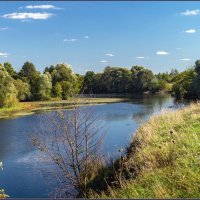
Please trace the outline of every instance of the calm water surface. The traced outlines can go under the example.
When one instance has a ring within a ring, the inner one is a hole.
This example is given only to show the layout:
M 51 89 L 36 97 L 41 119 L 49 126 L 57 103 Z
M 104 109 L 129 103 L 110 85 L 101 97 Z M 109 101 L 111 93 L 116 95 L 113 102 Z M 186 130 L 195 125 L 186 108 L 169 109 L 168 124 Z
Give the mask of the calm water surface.
M 0 161 L 3 161 L 4 166 L 4 170 L 0 172 L 0 188 L 4 188 L 9 195 L 14 198 L 21 197 L 21 198 L 32 197 L 32 198 L 39 197 L 48 197 L 49 192 L 51 191 L 48 182 L 43 177 L 40 170 L 40 166 L 43 165 L 37 158 L 37 153 L 28 140 L 28 135 L 27 133 L 34 129 L 40 117 L 44 115 L 48 115 L 50 113 L 44 113 L 40 114 L 34 115 L 11 119 L 0 120 Z M 93 106 L 96 113 L 100 115 L 104 125 L 106 133 L 104 147 L 104 153 L 111 158 L 116 157 L 118 148 L 128 145 L 135 131 L 140 123 L 148 119 L 153 114 L 160 112 L 161 109 L 166 108 L 174 108 L 174 100 L 170 97 L 163 97 L 155 96 L 153 97 L 147 97 L 132 99 L 131 102 L 121 103 L 115 103 Z M 65 112 L 70 112 L 66 110 Z

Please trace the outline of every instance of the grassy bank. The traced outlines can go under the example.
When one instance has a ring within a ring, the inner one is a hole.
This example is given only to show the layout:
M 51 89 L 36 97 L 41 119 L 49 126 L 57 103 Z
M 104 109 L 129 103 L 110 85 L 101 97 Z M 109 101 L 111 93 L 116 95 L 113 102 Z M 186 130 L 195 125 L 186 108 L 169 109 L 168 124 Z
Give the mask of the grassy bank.
M 44 101 L 26 102 L 20 102 L 10 108 L 1 108 L 0 111 L 0 119 L 5 118 L 6 118 L 29 115 L 38 112 L 50 111 L 60 109 L 69 109 L 70 107 L 70 101 L 68 100 L 52 100 L 48 101 Z M 85 98 L 85 104 L 89 105 L 93 105 L 109 103 L 114 103 L 128 101 L 128 98 Z
M 200 197 L 200 104 L 191 105 L 186 108 L 176 111 L 165 111 L 159 116 L 153 117 L 138 130 L 125 156 L 117 161 L 114 166 L 102 170 L 101 174 L 92 183 L 94 190 L 90 192 L 90 197 L 101 198 L 195 198 Z M 104 187 L 103 192 L 99 189 Z
M 27 115 L 31 114 L 33 110 L 41 106 L 37 105 L 33 105 L 32 103 L 26 103 L 18 102 L 20 103 L 16 103 L 14 106 L 7 108 L 0 108 L 0 119 L 9 118 L 14 117 Z

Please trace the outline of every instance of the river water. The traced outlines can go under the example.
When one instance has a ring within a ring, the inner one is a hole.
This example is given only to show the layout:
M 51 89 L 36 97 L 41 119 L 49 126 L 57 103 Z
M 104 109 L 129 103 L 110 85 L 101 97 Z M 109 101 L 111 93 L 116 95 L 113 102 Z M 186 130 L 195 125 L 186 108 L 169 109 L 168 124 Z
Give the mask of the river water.
M 41 113 L 17 118 L 0 120 L 0 161 L 3 161 L 4 169 L 0 173 L 0 188 L 4 188 L 7 194 L 8 194 L 13 198 L 43 198 L 47 197 L 51 189 L 48 183 L 43 176 L 39 169 L 41 164 L 37 157 L 37 152 L 32 146 L 28 139 L 28 132 L 35 128 L 39 119 L 44 115 L 48 115 L 50 113 Z M 174 107 L 174 99 L 169 96 L 146 96 L 138 98 L 133 98 L 128 102 L 114 103 L 92 106 L 95 112 L 100 115 L 106 131 L 106 135 L 104 139 L 104 154 L 109 157 L 112 158 L 116 157 L 119 148 L 123 148 L 129 144 L 134 133 L 140 123 L 145 121 L 152 115 L 158 113 L 163 109 L 167 108 L 170 109 Z M 70 112 L 66 110 L 65 112 Z

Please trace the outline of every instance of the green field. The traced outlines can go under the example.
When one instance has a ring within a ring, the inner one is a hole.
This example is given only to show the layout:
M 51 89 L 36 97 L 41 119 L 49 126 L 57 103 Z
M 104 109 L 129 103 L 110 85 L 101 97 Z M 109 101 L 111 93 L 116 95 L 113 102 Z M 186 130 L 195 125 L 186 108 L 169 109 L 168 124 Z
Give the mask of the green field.
M 116 164 L 111 167 L 104 169 L 101 175 L 93 181 L 93 191 L 91 191 L 90 197 L 95 198 L 200 198 L 200 104 L 196 104 L 177 111 L 167 111 L 159 116 L 153 117 L 146 123 L 139 128 L 127 152 L 123 159 L 119 159 Z M 104 189 L 100 190 L 100 186 L 104 185 Z

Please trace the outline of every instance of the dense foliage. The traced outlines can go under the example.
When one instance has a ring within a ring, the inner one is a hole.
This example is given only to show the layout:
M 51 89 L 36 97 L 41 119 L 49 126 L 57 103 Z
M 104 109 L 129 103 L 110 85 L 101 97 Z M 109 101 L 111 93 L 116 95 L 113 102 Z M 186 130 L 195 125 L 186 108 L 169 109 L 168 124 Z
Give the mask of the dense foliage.
M 173 91 L 177 99 L 185 99 L 183 98 L 190 99 L 194 99 L 192 100 L 200 99 L 200 60 L 197 60 L 195 63 L 194 67 L 187 69 L 181 73 L 176 76 L 176 78 L 175 82 L 173 86 Z
M 9 107 L 17 101 L 17 91 L 14 85 L 14 81 L 10 75 L 9 74 L 4 67 L 0 66 L 0 107 Z
M 64 64 L 57 64 L 55 67 L 53 66 L 45 68 L 44 74 L 37 71 L 33 63 L 29 62 L 26 62 L 18 73 L 15 71 L 10 63 L 5 63 L 2 65 L 0 65 L 0 107 L 10 107 L 14 105 L 18 101 L 43 100 L 48 100 L 55 97 L 61 99 L 67 99 L 71 94 L 78 93 L 81 87 L 81 80 L 80 75 L 75 75 L 72 70 L 68 65 Z
M 172 69 L 170 73 L 162 73 L 154 74 L 151 70 L 141 66 L 134 66 L 130 69 L 127 68 L 107 66 L 102 73 L 96 73 L 92 71 L 89 71 L 84 75 L 75 74 L 69 66 L 65 64 L 58 64 L 55 66 L 46 67 L 43 73 L 37 71 L 33 63 L 29 62 L 25 62 L 20 71 L 16 72 L 10 63 L 7 62 L 0 66 L 0 107 L 10 107 L 18 101 L 26 101 L 49 100 L 53 98 L 62 99 L 66 99 L 73 94 L 82 93 L 88 94 L 109 93 L 120 93 L 124 94 L 127 93 L 131 94 L 140 93 L 144 93 L 171 92 L 178 99 L 187 98 L 191 98 L 195 99 L 200 98 L 200 60 L 197 60 L 194 67 L 192 67 L 180 73 L 176 69 Z
M 84 77 L 83 86 L 84 92 L 87 93 L 140 93 L 149 92 L 153 93 L 161 91 L 171 91 L 171 83 L 173 80 L 174 74 L 174 70 L 178 74 L 178 72 L 173 69 L 171 73 L 160 73 L 156 75 L 150 70 L 141 66 L 133 66 L 130 70 L 126 68 L 112 67 L 109 66 L 104 69 L 103 73 L 96 73 L 96 74 L 92 71 L 88 71 Z

